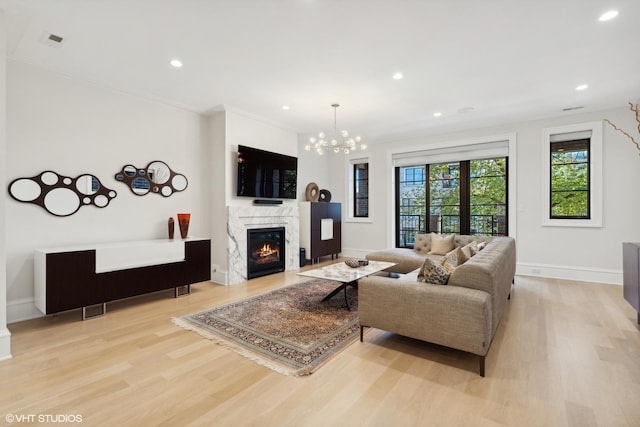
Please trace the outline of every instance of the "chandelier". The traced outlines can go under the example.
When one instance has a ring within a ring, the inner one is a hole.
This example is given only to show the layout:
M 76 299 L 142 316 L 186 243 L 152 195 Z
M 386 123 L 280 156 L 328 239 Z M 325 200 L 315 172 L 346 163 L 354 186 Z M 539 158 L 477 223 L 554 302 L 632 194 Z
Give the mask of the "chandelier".
M 339 134 L 337 130 L 337 108 L 339 104 L 335 103 L 331 105 L 334 109 L 334 130 L 333 135 L 327 136 L 324 132 L 320 132 L 317 137 L 311 137 L 308 144 L 305 145 L 305 150 L 310 151 L 313 147 L 319 155 L 323 155 L 327 151 L 332 151 L 336 153 L 342 152 L 347 154 L 358 149 L 365 150 L 367 146 L 361 142 L 361 136 L 350 137 L 347 130 L 342 130 Z

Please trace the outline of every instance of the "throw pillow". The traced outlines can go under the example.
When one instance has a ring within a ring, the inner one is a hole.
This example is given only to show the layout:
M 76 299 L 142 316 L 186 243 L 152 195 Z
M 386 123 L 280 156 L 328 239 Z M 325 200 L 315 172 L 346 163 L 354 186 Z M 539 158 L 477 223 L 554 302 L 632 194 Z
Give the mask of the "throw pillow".
M 471 258 L 470 251 L 469 253 L 468 247 L 466 251 L 465 248 L 467 247 L 463 247 L 461 248 L 457 248 L 456 251 L 458 265 L 461 265 Z
M 485 248 L 487 244 L 487 242 L 480 242 L 476 245 L 478 246 L 478 251 L 479 251 Z
M 457 249 L 454 249 L 446 254 L 439 262 L 451 275 L 453 272 L 460 263 L 458 259 Z
M 444 237 L 438 234 L 432 232 L 430 236 L 431 236 L 431 249 L 427 254 L 438 255 L 445 255 L 453 249 L 454 249 L 454 234 Z
M 417 277 L 418 281 L 439 285 L 446 285 L 448 281 L 450 274 L 445 268 L 432 260 L 427 258 L 420 269 Z
M 464 250 L 469 252 L 469 257 L 471 257 L 475 255 L 479 251 L 478 244 L 476 241 L 474 241 L 464 246 L 463 249 Z

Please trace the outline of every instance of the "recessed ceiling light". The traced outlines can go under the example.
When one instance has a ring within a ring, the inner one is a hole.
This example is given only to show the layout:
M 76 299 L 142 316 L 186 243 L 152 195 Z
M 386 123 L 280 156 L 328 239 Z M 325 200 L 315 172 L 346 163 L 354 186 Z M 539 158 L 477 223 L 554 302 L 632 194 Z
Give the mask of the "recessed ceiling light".
M 599 21 L 608 21 L 614 18 L 618 15 L 618 11 L 616 10 L 611 10 L 604 13 L 599 17 Z
M 582 84 L 578 86 L 574 90 L 581 91 L 588 89 L 588 85 L 586 84 Z
M 403 74 L 399 72 L 396 72 L 395 74 L 394 72 L 393 79 L 398 80 L 403 79 Z
M 282 108 L 284 110 L 290 110 L 290 106 L 288 105 L 283 105 Z
M 170 61 L 170 65 L 176 68 L 181 68 L 183 65 L 182 61 L 181 61 L 178 59 L 173 59 Z
M 434 117 L 438 117 L 442 116 L 442 113 L 440 112 L 437 112 L 433 113 L 433 115 Z

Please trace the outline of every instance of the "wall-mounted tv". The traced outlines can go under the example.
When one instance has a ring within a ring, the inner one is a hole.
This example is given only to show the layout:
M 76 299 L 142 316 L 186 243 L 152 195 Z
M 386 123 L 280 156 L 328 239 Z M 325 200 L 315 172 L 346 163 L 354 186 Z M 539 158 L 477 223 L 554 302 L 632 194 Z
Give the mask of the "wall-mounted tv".
M 239 144 L 237 160 L 237 196 L 263 198 L 296 199 L 297 165 L 298 158 L 245 146 Z

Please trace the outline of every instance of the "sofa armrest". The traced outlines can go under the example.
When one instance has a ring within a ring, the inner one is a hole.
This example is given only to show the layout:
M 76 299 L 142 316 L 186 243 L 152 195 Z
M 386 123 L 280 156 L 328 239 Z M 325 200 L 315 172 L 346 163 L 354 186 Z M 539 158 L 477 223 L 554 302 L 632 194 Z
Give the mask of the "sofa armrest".
M 360 279 L 358 289 L 358 314 L 361 325 L 385 330 L 406 336 L 450 347 L 480 355 L 486 355 L 490 344 L 492 335 L 491 318 L 491 297 L 485 292 L 474 289 L 452 286 L 441 286 L 420 282 L 376 276 Z

